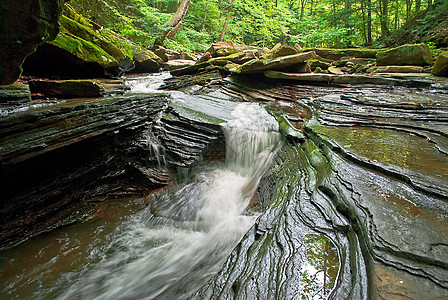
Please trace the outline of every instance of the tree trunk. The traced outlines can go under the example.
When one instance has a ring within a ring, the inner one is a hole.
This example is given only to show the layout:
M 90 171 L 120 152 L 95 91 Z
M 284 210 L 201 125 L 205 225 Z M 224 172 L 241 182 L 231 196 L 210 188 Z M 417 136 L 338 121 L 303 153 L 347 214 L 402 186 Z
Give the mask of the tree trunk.
M 311 0 L 310 3 L 310 14 L 308 15 L 313 16 L 314 1 L 315 0 Z
M 419 13 L 419 12 L 421 8 L 421 0 L 416 0 L 415 5 L 415 14 Z
M 381 33 L 383 37 L 386 37 L 387 36 L 389 32 L 388 25 L 388 10 L 389 0 L 381 0 L 380 2 L 379 0 L 380 8 L 380 17 Z
M 228 25 L 228 24 L 230 17 L 231 12 L 233 8 L 233 6 L 236 0 L 232 0 L 229 8 L 227 14 L 225 22 L 222 30 L 220 36 L 219 41 L 221 42 L 223 41 L 225 32 Z
M 409 21 L 411 16 L 411 9 L 412 5 L 411 0 L 406 0 L 406 21 Z
M 191 0 L 182 0 L 182 1 L 177 10 L 170 19 L 166 22 L 164 26 L 169 28 L 163 32 L 161 36 L 162 37 L 157 38 L 154 44 L 157 45 L 162 45 L 164 40 L 171 31 L 175 32 L 169 36 L 175 37 L 174 36 L 175 34 L 180 25 L 180 23 L 183 19 L 185 15 L 187 12 Z
M 306 4 L 306 0 L 302 0 L 300 1 L 301 9 L 299 20 L 303 20 L 305 6 Z
M 371 0 L 367 0 L 367 43 L 370 47 L 372 44 L 372 18 L 371 14 L 372 8 L 372 2 Z
M 364 39 L 365 44 L 367 44 L 367 37 L 366 22 L 367 24 L 366 15 L 366 9 L 365 0 L 362 0 L 360 4 L 361 4 L 361 8 L 362 24 L 362 31 Z
M 347 28 L 347 38 L 346 40 L 348 45 L 352 44 L 351 43 L 350 35 L 352 34 L 352 30 L 350 28 L 351 7 L 350 0 L 345 0 L 344 6 L 345 12 L 345 28 Z
M 202 26 L 202 31 L 206 30 L 205 29 L 205 25 L 207 16 L 208 5 L 208 1 L 206 4 L 204 15 Z

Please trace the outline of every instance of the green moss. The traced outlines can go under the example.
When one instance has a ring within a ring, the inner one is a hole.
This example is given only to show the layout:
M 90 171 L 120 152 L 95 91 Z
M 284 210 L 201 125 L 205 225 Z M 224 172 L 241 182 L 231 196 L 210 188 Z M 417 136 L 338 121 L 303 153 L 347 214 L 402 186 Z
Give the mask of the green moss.
M 73 35 L 91 43 L 102 49 L 115 59 L 115 60 L 120 61 L 128 57 L 132 57 L 132 48 L 117 39 L 107 30 L 97 31 L 82 17 L 72 10 L 66 9 L 63 14 L 67 14 L 60 17 L 59 23 L 62 33 Z M 123 50 L 116 45 L 122 46 Z
M 71 53 L 81 59 L 85 61 L 98 63 L 104 66 L 114 63 L 118 63 L 115 59 L 102 49 L 94 44 L 79 37 L 66 33 L 60 33 L 55 40 L 50 43 L 67 51 Z

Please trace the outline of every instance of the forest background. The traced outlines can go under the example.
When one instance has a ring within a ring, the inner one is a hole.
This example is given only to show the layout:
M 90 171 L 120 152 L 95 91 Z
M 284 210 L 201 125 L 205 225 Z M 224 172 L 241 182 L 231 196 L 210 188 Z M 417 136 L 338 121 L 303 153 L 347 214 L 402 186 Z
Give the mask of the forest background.
M 294 45 L 298 43 L 302 47 L 326 47 L 343 48 L 355 46 L 388 47 L 406 43 L 425 42 L 432 48 L 446 47 L 448 32 L 448 0 L 190 0 L 70 0 L 71 5 L 85 17 L 114 31 L 145 48 L 150 48 L 159 37 L 171 31 L 163 41 L 167 48 L 189 52 L 203 52 L 214 42 L 229 40 L 243 44 L 264 47 L 271 47 L 277 43 Z M 177 11 L 181 22 L 173 29 L 170 21 Z M 184 5 L 183 13 L 179 8 Z

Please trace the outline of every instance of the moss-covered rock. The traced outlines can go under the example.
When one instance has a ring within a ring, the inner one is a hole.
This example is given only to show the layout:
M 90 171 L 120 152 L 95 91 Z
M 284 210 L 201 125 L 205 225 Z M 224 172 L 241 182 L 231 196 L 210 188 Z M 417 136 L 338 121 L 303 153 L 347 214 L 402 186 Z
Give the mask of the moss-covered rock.
M 35 51 L 36 47 L 46 42 L 55 38 L 58 33 L 58 20 L 62 12 L 64 0 L 2 0 L 0 3 L 0 43 L 1 47 L 0 56 L 0 84 L 11 84 L 19 77 L 22 71 L 21 66 L 25 58 L 31 53 Z
M 0 85 L 0 103 L 3 104 L 12 104 L 12 105 L 24 102 L 28 102 L 31 98 L 29 86 L 25 84 L 18 82 L 15 83 L 10 85 Z
M 242 65 L 236 69 L 235 74 L 249 74 L 262 73 L 267 70 L 279 70 L 288 68 L 300 63 L 308 61 L 314 58 L 316 58 L 316 54 L 313 52 L 306 52 L 293 55 L 285 56 L 274 59 L 255 59 L 247 62 Z
M 109 67 L 113 66 L 117 64 L 117 60 L 106 52 L 105 50 L 92 43 L 77 36 L 69 33 L 63 33 L 61 32 L 54 41 L 50 42 L 51 45 L 55 46 L 64 50 L 87 62 L 93 62 L 105 67 Z
M 325 59 L 338 60 L 342 59 L 344 57 L 367 58 L 375 58 L 376 54 L 377 54 L 378 50 L 374 49 L 336 49 L 316 48 L 312 48 L 310 49 L 306 49 L 303 51 L 315 51 L 317 55 Z
M 282 56 L 293 55 L 298 53 L 300 52 L 296 49 L 290 46 L 286 45 L 279 45 L 281 46 L 276 49 L 272 51 L 271 49 L 271 53 L 270 53 L 274 59 Z
M 160 64 L 159 61 L 163 62 L 160 58 L 153 53 L 149 51 L 137 51 L 133 53 L 133 60 L 135 65 L 135 69 L 132 70 L 132 72 L 139 73 L 145 73 L 158 72 L 161 66 L 161 62 Z M 151 56 L 154 55 L 155 57 Z
M 114 44 L 118 42 L 107 30 L 101 31 L 99 27 L 98 30 L 84 18 L 78 14 L 67 4 L 64 6 L 64 13 L 59 20 L 60 28 L 60 32 L 54 40 L 42 46 L 32 55 L 27 60 L 24 65 L 25 74 L 48 77 L 71 78 L 86 78 L 103 77 L 113 75 L 119 74 L 119 62 L 126 58 L 132 56 L 131 52 L 127 54 Z
M 433 68 L 431 72 L 433 75 L 440 76 L 448 76 L 448 51 L 447 51 L 438 55 Z
M 377 65 L 383 66 L 392 65 L 410 65 L 423 66 L 432 64 L 433 60 L 431 52 L 429 48 L 426 44 L 416 44 L 414 45 L 405 45 L 379 52 L 376 57 L 377 59 Z

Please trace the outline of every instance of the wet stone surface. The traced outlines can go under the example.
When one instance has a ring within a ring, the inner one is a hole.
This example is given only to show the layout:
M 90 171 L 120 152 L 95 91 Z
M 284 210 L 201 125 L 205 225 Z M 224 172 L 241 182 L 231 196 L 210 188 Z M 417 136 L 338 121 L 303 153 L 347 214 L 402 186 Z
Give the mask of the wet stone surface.
M 327 87 L 309 87 L 289 85 L 279 86 L 274 83 L 260 84 L 250 83 L 229 81 L 225 89 L 238 90 L 241 98 L 276 103 L 273 107 L 290 115 L 291 107 L 298 104 L 310 110 L 312 118 L 302 118 L 303 126 L 308 140 L 302 144 L 284 148 L 270 174 L 260 185 L 261 202 L 266 210 L 229 258 L 221 272 L 195 295 L 194 299 L 216 299 L 222 296 L 235 299 L 261 298 L 266 299 L 407 299 L 445 299 L 448 295 L 448 256 L 448 219 L 447 175 L 448 165 L 446 129 L 448 125 L 448 98 L 445 93 L 426 90 L 395 88 L 383 89 L 372 87 L 363 89 Z M 337 247 L 339 261 L 335 289 L 329 290 L 317 280 L 312 284 L 306 283 L 308 277 L 297 275 L 309 265 L 304 249 L 315 246 L 314 240 L 309 238 L 323 235 Z
M 2 147 L 3 164 L 25 161 L 51 151 L 35 141 L 44 140 L 46 145 L 59 145 L 63 148 L 79 145 L 79 140 L 64 139 L 67 133 L 88 132 L 93 136 L 106 126 L 110 134 L 118 129 L 133 128 L 133 140 L 119 143 L 103 152 L 112 153 L 118 149 L 119 156 L 110 156 L 104 165 L 91 174 L 109 174 L 101 178 L 120 178 L 118 169 L 123 168 L 130 181 L 143 178 L 149 179 L 152 187 L 170 186 L 158 194 L 146 198 L 149 212 L 157 219 L 180 221 L 185 226 L 196 219 L 180 216 L 185 212 L 198 210 L 194 197 L 183 199 L 174 206 L 175 216 L 170 216 L 169 211 L 179 196 L 191 193 L 188 187 L 178 192 L 172 184 L 174 176 L 189 177 L 205 161 L 213 157 L 222 160 L 225 146 L 221 122 L 230 120 L 229 115 L 236 105 L 233 101 L 256 102 L 264 106 L 280 120 L 287 120 L 303 137 L 299 139 L 285 137 L 272 165 L 260 180 L 256 193 L 251 197 L 260 214 L 253 225 L 218 267 L 201 282 L 189 283 L 181 288 L 169 288 L 168 296 L 196 299 L 447 299 L 448 294 L 448 96 L 445 90 L 434 88 L 414 89 L 402 87 L 303 85 L 252 78 L 221 78 L 222 74 L 216 72 L 204 77 L 189 75 L 168 80 L 170 87 L 185 89 L 189 96 L 171 93 L 169 100 L 148 116 L 140 96 L 108 101 L 129 107 L 140 118 L 135 126 L 122 122 L 128 118 L 119 108 L 105 123 L 90 122 L 61 134 L 48 123 L 64 119 L 50 110 L 39 108 L 39 122 L 33 109 L 21 119 L 10 116 L 0 132 L 20 147 Z M 108 208 L 99 202 L 89 215 L 96 222 Z M 10 132 L 32 128 L 33 121 L 42 128 L 27 136 Z M 86 113 L 98 104 L 76 106 Z M 134 291 L 141 296 L 150 284 L 141 283 L 143 290 Z M 75 114 L 74 110 L 61 108 L 66 104 L 61 104 L 60 112 Z M 124 208 L 125 216 L 136 207 Z M 190 280 L 188 273 L 182 278 L 184 284 Z M 28 142 L 37 146 L 25 151 Z M 112 189 L 103 183 L 101 192 Z

